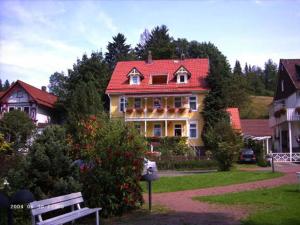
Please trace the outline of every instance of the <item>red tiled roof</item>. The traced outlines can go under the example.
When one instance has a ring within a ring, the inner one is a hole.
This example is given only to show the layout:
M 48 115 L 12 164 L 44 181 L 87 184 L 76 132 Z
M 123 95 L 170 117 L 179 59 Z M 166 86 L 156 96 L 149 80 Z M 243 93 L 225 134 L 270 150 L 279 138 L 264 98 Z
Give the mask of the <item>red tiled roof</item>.
M 284 66 L 287 72 L 291 78 L 297 89 L 300 89 L 300 72 L 299 70 L 297 75 L 296 65 L 298 65 L 300 68 L 300 59 L 280 59 L 280 63 Z
M 207 58 L 200 59 L 171 60 L 153 60 L 151 64 L 144 61 L 126 61 L 118 62 L 114 70 L 110 81 L 106 91 L 107 94 L 116 93 L 171 93 L 193 91 L 202 91 L 209 90 L 205 82 L 205 79 L 208 74 L 209 68 L 209 62 Z M 183 65 L 191 74 L 187 84 L 177 84 L 173 74 Z M 139 85 L 130 85 L 128 79 L 127 74 L 135 67 L 144 77 Z M 168 75 L 168 83 L 166 84 L 154 85 L 150 84 L 151 75 Z
M 230 116 L 231 122 L 233 129 L 240 130 L 241 130 L 241 124 L 239 112 L 238 108 L 227 108 L 226 110 Z
M 2 91 L 1 93 L 0 91 L 0 99 L 2 97 L 5 92 L 6 91 Z
M 0 97 L 0 101 L 2 101 L 5 96 L 17 85 L 20 85 L 33 99 L 35 101 L 39 104 L 48 107 L 53 108 L 55 103 L 57 100 L 57 96 L 41 90 L 26 83 L 22 81 L 18 80 Z
M 241 121 L 242 129 L 242 133 L 245 135 L 249 135 L 257 137 L 267 136 L 271 136 L 272 134 L 272 130 L 269 126 L 269 121 L 266 119 L 242 119 Z

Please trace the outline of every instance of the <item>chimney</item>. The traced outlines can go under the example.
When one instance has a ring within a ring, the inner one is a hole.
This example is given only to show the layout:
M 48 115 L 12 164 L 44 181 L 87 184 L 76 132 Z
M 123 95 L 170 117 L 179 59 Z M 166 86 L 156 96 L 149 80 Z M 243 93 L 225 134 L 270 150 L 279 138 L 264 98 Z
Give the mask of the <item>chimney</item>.
M 150 64 L 152 63 L 152 54 L 150 50 L 148 52 L 148 58 L 147 63 Z
M 181 53 L 181 60 L 184 60 L 185 58 L 185 54 L 183 53 Z
M 47 92 L 47 90 L 46 86 L 42 86 L 41 89 L 42 91 Z

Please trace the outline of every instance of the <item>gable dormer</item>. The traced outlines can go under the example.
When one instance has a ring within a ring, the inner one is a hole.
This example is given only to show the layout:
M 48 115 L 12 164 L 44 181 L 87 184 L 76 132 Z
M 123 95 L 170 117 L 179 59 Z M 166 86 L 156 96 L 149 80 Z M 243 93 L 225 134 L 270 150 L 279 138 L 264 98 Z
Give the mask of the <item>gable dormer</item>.
M 141 81 L 141 79 L 143 79 L 144 78 L 142 74 L 134 67 L 128 74 L 127 76 L 129 79 L 129 84 L 132 85 L 139 85 Z
M 183 84 L 188 83 L 188 79 L 190 78 L 191 74 L 184 66 L 180 66 L 175 72 L 174 75 L 176 78 L 177 83 L 179 84 Z

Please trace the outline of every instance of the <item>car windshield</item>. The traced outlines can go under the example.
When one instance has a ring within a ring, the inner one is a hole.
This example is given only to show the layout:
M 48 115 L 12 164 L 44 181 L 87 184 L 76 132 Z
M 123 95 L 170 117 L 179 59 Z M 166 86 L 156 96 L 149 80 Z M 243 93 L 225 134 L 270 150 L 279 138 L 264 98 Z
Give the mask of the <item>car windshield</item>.
M 254 154 L 253 150 L 247 149 L 248 150 L 243 150 L 243 152 L 241 153 L 246 154 Z

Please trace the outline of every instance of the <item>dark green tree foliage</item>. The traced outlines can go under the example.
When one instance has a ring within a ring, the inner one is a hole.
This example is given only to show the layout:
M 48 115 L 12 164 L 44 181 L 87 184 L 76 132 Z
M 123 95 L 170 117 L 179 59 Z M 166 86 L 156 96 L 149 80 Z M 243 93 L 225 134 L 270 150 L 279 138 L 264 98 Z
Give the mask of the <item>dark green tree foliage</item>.
M 112 72 L 116 65 L 118 61 L 122 61 L 132 59 L 131 48 L 131 46 L 126 44 L 126 39 L 124 35 L 120 33 L 118 33 L 116 37 L 115 35 L 113 38 L 113 42 L 109 42 L 107 46 L 108 53 L 105 53 L 105 61 L 108 65 L 110 71 Z
M 192 58 L 209 58 L 210 68 L 209 74 L 206 80 L 207 84 L 210 89 L 204 100 L 204 106 L 203 115 L 205 123 L 204 128 L 204 135 L 206 130 L 210 127 L 214 127 L 215 124 L 227 117 L 225 110 L 228 105 L 228 101 L 226 97 L 226 90 L 223 86 L 226 84 L 226 80 L 230 78 L 231 71 L 230 66 L 226 58 L 218 49 L 218 48 L 211 43 L 199 43 L 195 41 L 191 41 L 189 49 L 189 56 Z M 205 134 L 204 136 L 204 142 L 205 140 Z
M 64 73 L 65 72 L 58 73 L 60 72 L 56 72 L 50 76 L 48 88 L 49 88 L 49 92 L 52 93 L 57 96 L 61 98 L 64 98 L 66 94 L 66 88 L 67 78 Z
M 267 95 L 264 85 L 263 78 L 263 71 L 260 67 L 254 66 L 250 66 L 249 64 L 248 69 L 248 73 L 246 73 L 246 77 L 249 88 L 249 92 L 253 95 Z
M 4 114 L 3 118 L 0 121 L 0 132 L 3 133 L 7 141 L 12 143 L 13 148 L 16 152 L 19 148 L 25 147 L 27 139 L 32 135 L 35 128 L 35 126 L 32 121 L 28 116 L 27 114 L 21 111 L 17 110 L 16 110 Z
M 0 81 L 0 91 L 3 91 L 3 86 L 1 78 Z
M 178 38 L 178 39 L 174 41 L 175 47 L 175 54 L 176 58 L 181 58 L 183 55 L 185 58 L 189 58 L 189 46 L 190 44 L 187 39 L 183 38 Z
M 67 121 L 74 124 L 71 127 L 75 125 L 81 118 L 86 118 L 90 115 L 103 111 L 103 101 L 107 109 L 109 104 L 108 97 L 104 94 L 109 80 L 109 74 L 107 66 L 103 59 L 102 53 L 92 53 L 90 57 L 83 55 L 82 60 L 78 59 L 76 64 L 73 65 L 73 69 L 68 71 L 68 75 L 67 80 L 65 85 L 65 96 L 59 99 L 60 106 L 63 106 L 65 112 L 67 112 Z
M 238 75 L 242 75 L 243 73 L 242 74 L 242 69 L 239 61 L 237 60 L 236 59 L 235 65 L 233 70 L 233 74 Z
M 43 199 L 52 197 L 71 193 L 76 191 L 80 191 L 81 187 L 80 183 L 78 182 L 79 178 L 79 168 L 73 165 L 69 155 L 70 148 L 67 142 L 67 138 L 65 130 L 61 127 L 57 126 L 53 126 L 45 129 L 41 135 L 38 135 L 30 149 L 29 153 L 19 167 L 10 171 L 8 175 L 8 180 L 13 191 L 24 188 L 28 189 L 33 192 L 36 199 Z
M 206 139 L 207 147 L 211 150 L 213 154 L 213 158 L 217 161 L 219 170 L 223 171 L 227 171 L 231 169 L 233 162 L 237 161 L 239 151 L 243 144 L 241 136 L 234 131 L 228 121 L 219 121 L 215 126 L 210 128 L 207 130 Z
M 276 88 L 276 84 L 277 72 L 278 72 L 277 68 L 277 64 L 275 63 L 270 59 L 265 63 L 264 72 L 264 84 L 266 89 L 274 92 Z
M 169 35 L 169 31 L 167 27 L 168 26 L 162 25 L 160 26 L 156 26 L 151 32 L 149 36 L 147 32 L 145 30 L 143 38 L 139 44 L 137 46 L 135 50 L 138 57 L 140 59 L 146 60 L 148 55 L 148 51 L 151 51 L 153 59 L 167 59 L 174 58 L 175 56 L 175 46 L 173 42 L 173 38 Z
M 8 80 L 7 80 L 6 80 L 3 86 L 3 91 L 7 90 L 8 88 L 9 90 L 10 84 Z

